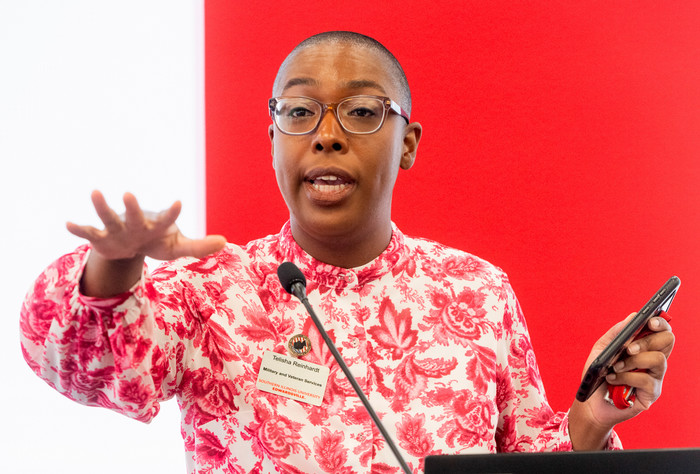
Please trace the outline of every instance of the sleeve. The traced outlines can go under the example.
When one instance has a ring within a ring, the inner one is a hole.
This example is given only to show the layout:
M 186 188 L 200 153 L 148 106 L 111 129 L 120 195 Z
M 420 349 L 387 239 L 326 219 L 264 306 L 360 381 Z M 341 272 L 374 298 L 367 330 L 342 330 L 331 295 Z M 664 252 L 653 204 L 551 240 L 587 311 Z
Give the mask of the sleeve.
M 555 413 L 550 407 L 548 403 L 523 314 L 514 292 L 505 278 L 505 298 L 506 302 L 503 323 L 503 339 L 499 342 L 497 374 L 497 406 L 500 413 L 497 431 L 497 446 L 499 452 L 572 451 L 572 446 L 568 429 L 568 413 Z M 616 433 L 612 432 L 605 449 L 622 449 L 621 443 Z
M 178 377 L 178 361 L 187 350 L 176 332 L 163 323 L 156 310 L 161 298 L 145 268 L 141 280 L 128 293 L 105 299 L 87 297 L 79 293 L 79 282 L 89 249 L 86 245 L 54 262 L 38 278 L 28 293 L 22 306 L 20 322 L 20 336 L 23 355 L 31 369 L 57 391 L 71 399 L 85 405 L 106 407 L 143 422 L 149 422 L 159 411 L 159 402 L 172 397 L 177 387 Z

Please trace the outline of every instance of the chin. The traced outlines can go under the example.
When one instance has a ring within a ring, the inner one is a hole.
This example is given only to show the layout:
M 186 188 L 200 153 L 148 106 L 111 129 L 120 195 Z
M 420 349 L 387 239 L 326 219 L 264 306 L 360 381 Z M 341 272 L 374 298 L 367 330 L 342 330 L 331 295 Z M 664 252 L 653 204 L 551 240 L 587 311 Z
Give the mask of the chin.
M 327 212 L 315 213 L 310 219 L 308 216 L 302 221 L 298 221 L 309 234 L 319 237 L 328 237 L 337 238 L 346 237 L 357 232 L 360 229 L 364 227 L 367 223 L 347 215 L 347 213 Z

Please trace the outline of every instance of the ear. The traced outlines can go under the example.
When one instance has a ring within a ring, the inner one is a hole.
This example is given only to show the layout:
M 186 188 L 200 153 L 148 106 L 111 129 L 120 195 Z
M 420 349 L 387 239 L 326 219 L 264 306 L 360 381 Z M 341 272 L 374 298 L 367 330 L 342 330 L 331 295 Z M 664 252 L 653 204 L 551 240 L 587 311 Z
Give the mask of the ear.
M 274 152 L 274 124 L 270 124 L 268 131 L 271 144 L 271 155 L 273 159 L 272 160 L 272 165 L 273 169 L 275 167 Z
M 422 127 L 418 122 L 414 122 L 407 125 L 404 130 L 403 147 L 403 151 L 400 163 L 400 167 L 405 170 L 410 169 L 414 164 L 418 146 L 422 133 Z

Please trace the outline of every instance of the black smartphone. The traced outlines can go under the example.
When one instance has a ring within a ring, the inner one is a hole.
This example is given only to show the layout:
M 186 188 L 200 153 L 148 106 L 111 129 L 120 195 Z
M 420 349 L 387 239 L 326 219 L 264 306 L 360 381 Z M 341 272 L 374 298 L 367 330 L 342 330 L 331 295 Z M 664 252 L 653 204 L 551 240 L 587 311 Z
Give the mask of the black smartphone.
M 582 402 L 586 401 L 604 381 L 606 375 L 612 371 L 611 367 L 622 358 L 627 347 L 647 324 L 650 318 L 657 316 L 662 310 L 667 312 L 680 286 L 680 279 L 674 275 L 662 286 L 602 352 L 598 356 L 590 365 L 585 374 L 576 395 L 576 399 Z

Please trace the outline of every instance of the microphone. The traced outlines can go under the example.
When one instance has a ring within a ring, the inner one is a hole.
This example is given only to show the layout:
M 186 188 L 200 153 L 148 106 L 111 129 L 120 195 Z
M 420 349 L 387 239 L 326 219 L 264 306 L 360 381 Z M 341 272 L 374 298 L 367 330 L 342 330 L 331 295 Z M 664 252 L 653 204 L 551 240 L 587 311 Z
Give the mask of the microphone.
M 293 262 L 283 262 L 278 268 L 277 272 L 280 282 L 285 290 L 296 297 L 300 300 L 306 299 L 306 278 L 298 267 Z
M 305 277 L 299 268 L 293 262 L 284 262 L 278 268 L 277 273 L 281 284 L 286 291 L 299 299 L 305 307 L 315 325 L 336 361 L 346 376 L 378 429 L 393 453 L 405 474 L 413 474 L 388 433 L 357 382 L 338 351 L 335 345 L 326 332 L 310 304 L 306 295 L 306 281 Z

